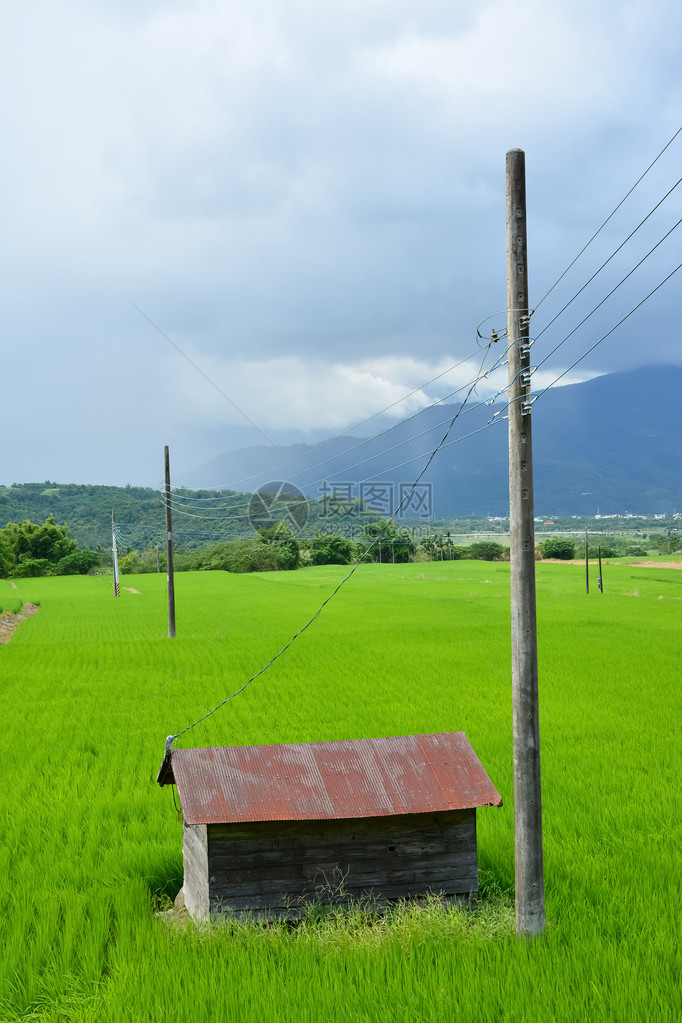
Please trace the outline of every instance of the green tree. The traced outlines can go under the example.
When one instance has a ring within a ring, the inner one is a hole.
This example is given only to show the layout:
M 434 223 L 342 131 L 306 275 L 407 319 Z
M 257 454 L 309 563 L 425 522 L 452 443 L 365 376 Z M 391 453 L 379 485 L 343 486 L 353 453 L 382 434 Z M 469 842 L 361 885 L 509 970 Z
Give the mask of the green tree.
M 575 558 L 576 551 L 575 542 L 569 538 L 563 537 L 551 537 L 539 544 L 539 549 L 543 557 L 561 560 L 571 560 Z
M 9 523 L 0 533 L 0 547 L 3 553 L 3 572 L 14 577 L 47 575 L 53 574 L 57 564 L 64 558 L 78 550 L 78 545 L 68 534 L 67 526 L 57 525 L 51 515 L 41 526 L 25 519 L 22 523 Z
M 138 570 L 138 556 L 136 552 L 132 550 L 127 550 L 119 559 L 119 570 L 120 574 L 136 574 Z
M 588 551 L 588 557 L 591 559 L 595 559 L 600 556 L 603 558 L 610 558 L 617 557 L 619 552 L 615 547 L 609 544 L 604 544 L 602 545 L 589 546 Z
M 493 541 L 478 541 L 468 546 L 468 557 L 475 560 L 481 560 L 492 561 L 500 559 L 505 552 L 505 548 L 501 545 Z
M 655 538 L 654 542 L 660 554 L 669 554 L 674 553 L 680 550 L 681 542 L 678 535 L 671 533 L 665 536 Z
M 261 527 L 258 531 L 259 539 L 264 543 L 276 545 L 276 568 L 284 570 L 291 570 L 297 568 L 300 563 L 300 546 L 292 530 L 284 520 L 268 528 Z
M 338 564 L 345 565 L 350 563 L 353 551 L 353 545 L 351 541 L 336 534 L 317 533 L 310 545 L 310 556 L 312 565 Z
M 83 575 L 87 574 L 100 565 L 100 558 L 97 552 L 84 548 L 85 549 L 75 551 L 61 559 L 55 567 L 54 575 Z
M 407 530 L 398 531 L 394 522 L 383 519 L 379 519 L 367 524 L 363 531 L 363 538 L 365 549 L 365 559 L 381 563 L 387 562 L 404 563 L 410 561 L 414 554 L 415 545 Z

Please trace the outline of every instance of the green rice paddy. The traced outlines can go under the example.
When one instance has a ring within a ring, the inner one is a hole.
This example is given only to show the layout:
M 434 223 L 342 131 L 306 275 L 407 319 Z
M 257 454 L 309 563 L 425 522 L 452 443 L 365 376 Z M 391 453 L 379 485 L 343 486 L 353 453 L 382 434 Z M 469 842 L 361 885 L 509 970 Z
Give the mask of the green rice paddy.
M 604 595 L 584 593 L 584 569 L 577 565 L 538 564 L 538 610 L 547 930 L 535 943 L 516 940 L 513 911 L 513 816 L 508 564 L 460 562 L 362 567 L 289 651 L 237 698 L 182 738 L 180 745 L 250 744 L 465 730 L 505 804 L 477 812 L 482 898 L 472 914 L 437 906 L 403 907 L 384 920 L 321 914 L 297 928 L 230 925 L 172 927 L 155 912 L 166 907 L 182 882 L 181 830 L 171 791 L 155 785 L 166 735 L 181 730 L 242 684 L 308 619 L 345 571 L 332 567 L 242 577 L 215 572 L 176 576 L 177 638 L 167 639 L 165 576 L 124 577 L 121 598 L 114 599 L 109 578 L 71 577 L 0 582 L 0 605 L 14 609 L 18 598 L 41 605 L 0 652 L 3 789 L 0 858 L 0 1019 L 58 1021 L 418 1021 L 677 1020 L 682 1017 L 680 989 L 680 692 L 682 571 L 623 564 L 606 567 Z

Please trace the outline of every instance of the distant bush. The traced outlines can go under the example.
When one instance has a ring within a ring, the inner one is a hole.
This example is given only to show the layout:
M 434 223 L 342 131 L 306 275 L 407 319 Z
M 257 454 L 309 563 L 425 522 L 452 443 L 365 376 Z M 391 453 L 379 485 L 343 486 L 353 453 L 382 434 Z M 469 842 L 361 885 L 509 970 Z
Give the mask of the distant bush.
M 244 541 L 226 541 L 209 548 L 202 550 L 183 560 L 182 568 L 189 570 L 219 570 L 237 573 L 284 570 L 290 570 L 299 566 L 299 552 L 297 540 L 288 540 L 264 542 L 260 538 Z
M 332 534 L 318 534 L 309 544 L 310 564 L 315 565 L 337 564 L 346 565 L 350 563 L 353 552 L 353 545 L 351 541 L 343 537 Z
M 411 561 L 415 553 L 415 544 L 406 529 L 398 531 L 394 522 L 381 518 L 364 526 L 360 555 L 365 560 L 383 563 L 406 563 Z
M 48 559 L 40 558 L 23 557 L 16 565 L 10 574 L 16 578 L 32 578 L 50 575 L 53 566 Z
M 451 546 L 445 546 L 444 553 L 445 560 L 459 560 L 465 557 L 469 549 L 467 546 Z
M 452 542 L 451 536 L 448 532 L 444 538 L 437 534 L 423 538 L 420 542 L 422 547 L 430 560 L 438 560 L 443 561 L 458 560 L 469 556 L 470 547 L 466 546 L 455 546 Z
M 63 557 L 57 564 L 54 570 L 54 575 L 84 575 L 99 566 L 100 562 L 100 558 L 97 552 L 84 548 Z
M 590 546 L 588 549 L 588 556 L 591 560 L 600 556 L 603 558 L 611 558 L 619 556 L 619 552 L 616 547 L 609 544 L 603 544 L 605 545 Z
M 666 536 L 656 537 L 653 542 L 658 549 L 659 553 L 664 554 L 674 553 L 680 550 L 682 542 L 677 534 L 671 534 Z
M 100 564 L 99 554 L 87 548 L 79 549 L 77 543 L 71 538 L 67 526 L 56 524 L 50 515 L 41 526 L 25 519 L 22 523 L 8 523 L 0 532 L 0 577 L 35 577 L 59 575 L 85 574 Z
M 466 556 L 475 560 L 481 560 L 492 561 L 501 559 L 505 551 L 503 546 L 493 541 L 478 541 L 468 546 Z
M 575 558 L 576 552 L 576 547 L 574 541 L 565 537 L 550 537 L 538 546 L 543 558 L 551 558 L 561 560 L 571 560 Z

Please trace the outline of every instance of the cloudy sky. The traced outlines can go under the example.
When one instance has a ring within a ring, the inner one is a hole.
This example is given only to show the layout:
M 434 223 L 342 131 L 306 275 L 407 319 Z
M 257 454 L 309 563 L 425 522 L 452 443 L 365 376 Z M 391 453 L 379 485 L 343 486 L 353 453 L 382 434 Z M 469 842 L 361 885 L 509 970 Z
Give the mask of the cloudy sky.
M 157 484 L 162 476 L 164 443 L 179 474 L 227 450 L 264 441 L 259 430 L 280 442 L 340 432 L 395 402 L 388 416 L 402 416 L 466 384 L 478 368 L 476 328 L 505 327 L 505 152 L 514 146 L 526 150 L 531 300 L 539 363 L 682 218 L 682 188 L 673 192 L 554 324 L 551 320 L 676 183 L 682 161 L 681 133 L 547 299 L 539 301 L 682 124 L 680 52 L 682 6 L 675 0 L 206 0 L 24 0 L 3 5 L 0 22 L 3 158 L 0 162 L 2 237 L 2 483 L 37 481 Z M 564 382 L 648 364 L 682 364 L 679 311 L 681 271 L 564 378 Z M 681 263 L 682 229 L 674 231 L 538 372 L 540 384 L 554 380 Z

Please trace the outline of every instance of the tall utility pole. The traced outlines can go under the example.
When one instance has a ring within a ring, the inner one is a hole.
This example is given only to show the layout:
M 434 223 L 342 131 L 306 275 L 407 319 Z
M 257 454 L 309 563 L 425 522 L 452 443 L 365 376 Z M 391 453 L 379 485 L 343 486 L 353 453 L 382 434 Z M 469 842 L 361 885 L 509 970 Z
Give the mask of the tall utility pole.
M 120 595 L 120 588 L 117 544 L 116 538 L 115 517 L 114 512 L 112 509 L 112 543 L 113 565 L 113 586 L 115 598 Z
M 545 920 L 540 769 L 537 643 L 535 585 L 533 481 L 530 385 L 530 354 L 526 224 L 525 153 L 513 148 L 506 155 L 507 210 L 508 358 L 511 603 L 514 809 L 515 836 L 516 929 L 519 936 L 531 937 L 544 932 Z
M 168 630 L 169 638 L 174 638 L 176 634 L 173 559 L 172 525 L 169 447 L 165 445 L 164 450 L 165 476 L 165 491 L 167 558 L 168 617 Z

